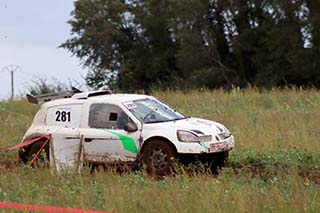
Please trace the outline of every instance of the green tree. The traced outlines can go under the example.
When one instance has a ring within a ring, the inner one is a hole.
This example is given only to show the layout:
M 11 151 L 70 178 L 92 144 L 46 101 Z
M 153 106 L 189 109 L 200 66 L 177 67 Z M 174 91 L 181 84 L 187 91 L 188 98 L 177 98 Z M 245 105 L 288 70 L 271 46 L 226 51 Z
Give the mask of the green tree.
M 142 90 L 147 91 L 151 88 L 165 88 L 170 87 L 182 89 L 186 88 L 201 87 L 213 88 L 224 87 L 228 88 L 233 85 L 243 87 L 250 85 L 264 87 L 297 85 L 302 86 L 314 85 L 320 87 L 320 24 L 320 4 L 318 0 L 274 0 L 270 1 L 248 0 L 162 0 L 77 0 L 69 22 L 72 27 L 72 37 L 60 46 L 67 49 L 83 61 L 83 64 L 91 69 L 86 78 L 88 85 L 97 88 L 108 86 L 127 91 Z
M 90 86 L 97 88 L 107 84 L 116 86 L 122 89 L 127 90 L 143 89 L 147 90 L 153 85 L 160 85 L 163 81 L 167 84 L 174 79 L 175 71 L 174 52 L 175 44 L 172 42 L 167 24 L 168 11 L 166 7 L 166 1 L 138 1 L 98 0 L 79 0 L 75 2 L 75 8 L 72 13 L 73 19 L 69 21 L 72 27 L 72 33 L 73 37 L 60 46 L 66 48 L 82 60 L 84 64 L 92 69 L 87 76 L 87 81 Z

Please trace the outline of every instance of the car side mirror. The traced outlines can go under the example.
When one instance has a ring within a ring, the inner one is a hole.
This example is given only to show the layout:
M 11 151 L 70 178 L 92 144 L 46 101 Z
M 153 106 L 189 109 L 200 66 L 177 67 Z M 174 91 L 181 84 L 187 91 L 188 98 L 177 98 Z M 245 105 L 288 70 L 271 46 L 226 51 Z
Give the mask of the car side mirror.
M 138 128 L 136 124 L 132 122 L 128 122 L 125 126 L 124 129 L 125 131 L 130 132 L 134 132 L 138 130 Z

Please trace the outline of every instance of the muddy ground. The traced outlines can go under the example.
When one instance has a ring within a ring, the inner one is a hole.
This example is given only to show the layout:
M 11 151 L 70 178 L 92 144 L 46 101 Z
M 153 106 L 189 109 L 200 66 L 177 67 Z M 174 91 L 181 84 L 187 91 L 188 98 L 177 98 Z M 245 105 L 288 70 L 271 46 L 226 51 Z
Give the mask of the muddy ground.
M 259 177 L 266 180 L 271 178 L 275 176 L 276 175 L 269 171 L 264 167 L 262 166 L 257 166 L 241 167 L 225 166 L 228 168 L 233 168 L 235 175 L 242 175 L 244 170 L 246 174 L 251 174 L 252 177 Z M 306 180 L 316 182 L 314 183 L 320 184 L 320 168 L 315 169 L 299 168 L 298 171 L 298 175 L 304 179 Z M 12 164 L 7 164 L 1 163 L 0 166 L 0 173 L 12 172 L 15 166 L 19 166 L 18 163 Z M 213 174 L 212 175 L 213 178 L 217 178 L 219 176 L 219 172 L 217 172 Z M 123 174 L 123 170 L 119 169 L 120 168 L 116 168 L 112 171 L 117 171 L 121 170 L 120 174 Z M 191 173 L 194 175 L 194 172 Z

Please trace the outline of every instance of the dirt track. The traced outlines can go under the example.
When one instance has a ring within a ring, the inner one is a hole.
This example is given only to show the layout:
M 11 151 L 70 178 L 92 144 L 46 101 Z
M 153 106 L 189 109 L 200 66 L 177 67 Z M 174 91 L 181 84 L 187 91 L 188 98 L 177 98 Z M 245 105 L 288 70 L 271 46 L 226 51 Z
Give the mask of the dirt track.
M 305 179 L 308 180 L 312 181 L 318 184 L 320 184 L 320 169 L 315 169 L 311 170 L 305 169 L 300 169 L 298 173 L 299 175 L 300 176 Z M 254 177 L 258 175 L 261 175 L 266 177 L 266 172 L 264 167 L 258 166 L 253 166 L 249 168 L 248 173 L 249 171 L 252 175 Z M 0 164 L 0 172 L 3 172 L 12 171 L 12 165 L 10 165 Z M 236 175 L 238 173 L 236 167 L 235 169 L 234 167 Z M 212 176 L 215 178 L 219 175 L 217 174 L 216 174 Z

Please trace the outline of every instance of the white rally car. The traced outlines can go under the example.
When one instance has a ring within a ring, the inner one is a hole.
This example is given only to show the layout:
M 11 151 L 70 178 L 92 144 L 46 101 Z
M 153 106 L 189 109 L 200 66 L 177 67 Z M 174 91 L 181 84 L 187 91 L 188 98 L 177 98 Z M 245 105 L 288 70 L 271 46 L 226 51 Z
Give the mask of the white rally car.
M 52 135 L 52 140 L 44 149 L 50 165 L 58 168 L 73 167 L 86 164 L 103 164 L 111 162 L 142 162 L 146 167 L 148 171 L 153 171 L 157 174 L 167 174 L 171 172 L 172 162 L 176 159 L 182 162 L 188 162 L 196 160 L 212 163 L 217 166 L 222 166 L 227 157 L 229 152 L 235 145 L 234 138 L 227 128 L 220 123 L 203 119 L 185 116 L 151 96 L 134 94 L 113 94 L 108 91 L 83 92 L 76 90 L 77 93 L 71 93 L 39 97 L 27 96 L 30 102 L 42 104 L 35 117 L 31 126 L 26 132 L 22 142 L 37 137 L 45 135 Z M 26 162 L 31 159 L 34 154 L 38 152 L 44 141 L 39 141 L 29 146 L 25 147 L 19 151 L 20 159 Z M 40 156 L 36 162 L 41 163 Z

